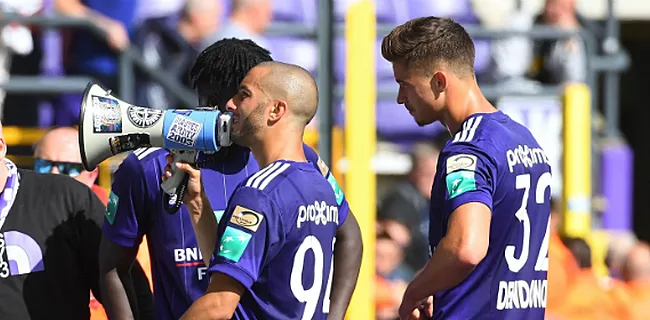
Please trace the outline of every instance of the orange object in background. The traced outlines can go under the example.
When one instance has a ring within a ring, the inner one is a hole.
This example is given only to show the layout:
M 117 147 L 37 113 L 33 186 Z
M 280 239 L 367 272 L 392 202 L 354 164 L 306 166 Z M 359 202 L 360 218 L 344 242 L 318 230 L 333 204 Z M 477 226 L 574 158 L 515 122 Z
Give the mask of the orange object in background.
M 547 297 L 547 312 L 552 313 L 563 303 L 566 297 L 568 288 L 574 279 L 576 275 L 580 272 L 578 264 L 572 254 L 562 241 L 558 233 L 551 229 L 549 240 L 548 267 L 547 284 L 548 288 Z

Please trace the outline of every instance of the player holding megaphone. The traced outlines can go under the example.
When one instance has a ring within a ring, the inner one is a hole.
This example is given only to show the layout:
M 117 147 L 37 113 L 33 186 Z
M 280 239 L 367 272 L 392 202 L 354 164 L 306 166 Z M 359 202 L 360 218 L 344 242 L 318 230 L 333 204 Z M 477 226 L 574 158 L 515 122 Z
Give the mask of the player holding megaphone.
M 182 205 L 177 215 L 162 214 L 166 192 L 160 188 L 168 151 L 162 148 L 200 149 L 206 152 L 220 150 L 210 156 L 200 152 L 198 159 L 206 195 L 211 203 L 217 221 L 221 218 L 231 194 L 239 183 L 260 169 L 248 149 L 235 144 L 221 149 L 229 143 L 229 138 L 213 144 L 230 128 L 216 125 L 227 125 L 226 113 L 211 111 L 205 116 L 200 129 L 192 125 L 182 131 L 172 131 L 174 121 L 181 116 L 200 123 L 198 116 L 206 110 L 179 111 L 148 111 L 140 108 L 141 114 L 131 114 L 121 109 L 101 119 L 97 131 L 119 130 L 111 125 L 120 124 L 122 133 L 96 133 L 93 121 L 85 118 L 84 142 L 87 165 L 95 158 L 95 165 L 113 154 L 109 140 L 112 137 L 134 134 L 141 136 L 120 139 L 122 150 L 132 142 L 137 146 L 142 140 L 154 147 L 137 149 L 126 158 L 115 173 L 103 230 L 104 236 L 100 250 L 100 269 L 105 294 L 103 302 L 111 318 L 130 318 L 133 304 L 132 284 L 128 273 L 143 235 L 147 234 L 151 257 L 156 319 L 179 319 L 194 301 L 204 294 L 210 283 L 187 209 Z M 268 51 L 249 40 L 233 39 L 221 40 L 204 50 L 197 59 L 190 73 L 190 77 L 197 90 L 200 105 L 224 106 L 237 92 L 246 73 L 259 63 L 272 60 Z M 330 317 L 342 320 L 354 287 L 360 262 L 361 240 L 358 226 L 351 211 L 336 233 L 334 270 L 331 292 Z M 305 145 L 304 149 L 308 160 L 318 167 L 332 185 L 338 187 L 336 181 L 314 150 Z M 148 128 L 133 128 L 129 115 L 151 124 Z M 348 205 L 340 191 L 340 212 L 348 211 Z M 100 151 L 88 152 L 95 142 Z M 187 143 L 170 144 L 165 139 Z M 160 116 L 150 116 L 149 112 L 160 112 Z M 141 134 L 149 134 L 149 142 Z M 184 136 L 167 138 L 171 134 Z M 193 141 L 194 148 L 188 147 Z
M 141 148 L 156 147 L 172 150 L 175 156 L 175 160 L 194 164 L 197 158 L 197 151 L 214 152 L 231 145 L 230 133 L 232 114 L 209 108 L 190 110 L 159 110 L 129 104 L 117 98 L 97 83 L 90 82 L 85 91 L 82 99 L 79 134 L 82 162 L 86 170 L 93 170 L 100 163 L 111 156 Z M 161 187 L 175 203 L 172 213 L 178 209 L 180 202 L 174 199 L 181 199 L 187 174 L 176 170 L 172 178 L 162 183 Z

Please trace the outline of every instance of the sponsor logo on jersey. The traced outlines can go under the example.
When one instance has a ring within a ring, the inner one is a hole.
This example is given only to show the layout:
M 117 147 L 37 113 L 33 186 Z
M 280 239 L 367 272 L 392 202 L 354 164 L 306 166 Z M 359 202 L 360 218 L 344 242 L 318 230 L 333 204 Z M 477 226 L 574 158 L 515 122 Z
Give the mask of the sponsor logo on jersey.
M 235 262 L 239 261 L 248 245 L 252 236 L 251 234 L 240 230 L 233 227 L 227 226 L 221 239 L 219 251 L 218 255 Z
M 18 231 L 9 231 L 4 233 L 0 233 L 0 278 L 5 278 L 12 276 L 27 274 L 44 270 L 42 251 L 40 245 L 30 236 Z
M 197 280 L 200 281 L 207 279 L 207 268 L 205 265 L 200 249 L 197 247 L 190 247 L 186 248 L 177 248 L 173 249 L 174 261 L 177 268 L 195 268 L 196 272 Z
M 475 171 L 477 163 L 477 157 L 473 155 L 467 154 L 460 154 L 449 157 L 447 160 L 446 163 L 447 174 L 456 171 L 460 170 L 464 170 Z
M 461 170 L 463 171 L 457 171 L 447 174 L 446 179 L 446 185 L 450 200 L 466 192 L 476 190 L 475 173 L 474 171 Z
M 236 206 L 236 207 L 229 222 L 247 229 L 253 232 L 256 232 L 263 219 L 262 215 L 250 209 L 240 206 Z
M 114 222 L 119 202 L 119 197 L 112 191 L 111 190 L 109 197 L 107 205 L 105 212 L 105 216 L 108 222 L 113 226 Z
M 297 220 L 297 228 L 301 228 L 304 222 L 312 222 L 318 225 L 322 225 L 324 226 L 331 222 L 339 224 L 338 217 L 338 207 L 329 205 L 324 201 L 320 202 L 316 201 L 312 204 L 306 205 L 300 205 Z

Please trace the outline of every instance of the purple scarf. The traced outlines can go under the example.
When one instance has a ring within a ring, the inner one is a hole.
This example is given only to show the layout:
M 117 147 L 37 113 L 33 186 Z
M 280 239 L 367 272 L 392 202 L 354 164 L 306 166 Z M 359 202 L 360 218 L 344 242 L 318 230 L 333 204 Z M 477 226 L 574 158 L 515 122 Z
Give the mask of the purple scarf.
M 4 163 L 8 170 L 8 175 L 6 183 L 4 189 L 0 195 L 0 230 L 4 224 L 10 210 L 15 200 L 19 185 L 20 176 L 14 163 L 7 159 L 4 159 Z

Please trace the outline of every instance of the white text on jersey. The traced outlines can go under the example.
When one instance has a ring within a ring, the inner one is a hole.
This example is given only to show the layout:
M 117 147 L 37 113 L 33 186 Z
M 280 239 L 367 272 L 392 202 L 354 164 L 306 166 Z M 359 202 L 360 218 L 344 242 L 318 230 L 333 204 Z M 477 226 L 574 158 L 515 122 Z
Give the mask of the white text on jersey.
M 302 204 L 299 208 L 297 223 L 297 227 L 300 228 L 304 222 L 313 222 L 317 225 L 321 224 L 325 225 L 328 223 L 333 222 L 339 225 L 338 216 L 338 206 L 328 206 L 326 202 L 324 201 L 319 202 L 315 200 L 314 204 L 310 204 L 306 206 Z
M 516 165 L 522 165 L 525 167 L 530 168 L 537 164 L 548 164 L 549 160 L 547 156 L 544 151 L 540 148 L 531 148 L 526 145 L 520 145 L 517 147 L 506 151 L 506 157 L 508 162 L 509 170 L 512 174 Z
M 532 280 L 530 283 L 523 280 L 516 280 L 514 281 L 500 281 L 497 299 L 497 310 L 523 309 L 536 308 L 546 308 L 547 286 L 547 280 Z

